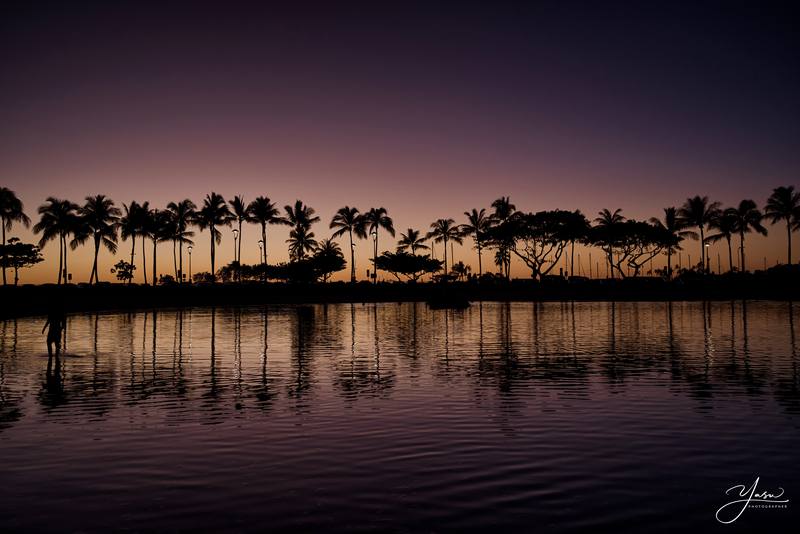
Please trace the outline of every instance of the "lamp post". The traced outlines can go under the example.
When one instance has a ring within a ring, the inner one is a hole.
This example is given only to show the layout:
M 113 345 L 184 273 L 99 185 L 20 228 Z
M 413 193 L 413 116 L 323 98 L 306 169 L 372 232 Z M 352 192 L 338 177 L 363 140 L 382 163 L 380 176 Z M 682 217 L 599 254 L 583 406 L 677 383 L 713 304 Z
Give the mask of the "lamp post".
M 706 263 L 705 268 L 706 274 L 710 274 L 710 266 L 709 249 L 710 245 L 707 243 L 703 246 L 705 246 L 705 251 Z
M 239 234 L 238 229 L 235 228 L 231 231 L 233 232 L 234 240 L 234 261 L 238 261 L 237 250 L 237 244 L 238 236 Z
M 188 281 L 191 285 L 192 281 L 192 270 L 191 263 L 193 246 L 189 245 L 188 248 L 189 269 L 188 275 Z

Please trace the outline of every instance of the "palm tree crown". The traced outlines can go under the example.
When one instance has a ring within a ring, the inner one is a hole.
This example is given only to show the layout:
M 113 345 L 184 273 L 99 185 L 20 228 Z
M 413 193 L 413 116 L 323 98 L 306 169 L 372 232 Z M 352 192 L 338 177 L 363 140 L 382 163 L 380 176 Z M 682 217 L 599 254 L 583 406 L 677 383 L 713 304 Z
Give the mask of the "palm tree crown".
M 427 240 L 427 236 L 421 236 L 421 232 L 412 228 L 408 228 L 406 233 L 400 233 L 400 238 L 397 244 L 397 250 L 400 251 L 410 250 L 412 254 L 416 254 L 416 250 L 426 250 L 430 248 L 423 243 Z

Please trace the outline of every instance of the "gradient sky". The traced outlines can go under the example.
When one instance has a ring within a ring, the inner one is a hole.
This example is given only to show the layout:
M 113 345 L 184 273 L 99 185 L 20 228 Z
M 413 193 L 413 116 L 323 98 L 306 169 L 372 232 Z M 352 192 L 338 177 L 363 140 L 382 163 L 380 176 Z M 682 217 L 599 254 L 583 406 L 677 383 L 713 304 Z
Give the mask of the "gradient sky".
M 750 197 L 762 205 L 772 188 L 800 182 L 800 18 L 790 4 L 709 2 L 582 5 L 574 3 L 391 3 L 271 6 L 229 2 L 180 4 L 103 2 L 43 3 L 5 2 L 0 10 L 0 184 L 17 191 L 31 217 L 48 194 L 81 202 L 86 195 L 104 193 L 120 203 L 143 199 L 158 207 L 189 196 L 198 203 L 212 189 L 228 197 L 266 195 L 283 205 L 300 198 L 317 210 L 324 223 L 313 228 L 318 238 L 330 236 L 327 224 L 336 208 L 386 206 L 399 232 L 410 226 L 426 229 L 435 218 L 452 217 L 462 223 L 464 210 L 487 206 L 500 195 L 509 195 L 520 210 L 580 209 L 592 217 L 600 208 L 622 208 L 628 217 L 648 218 L 694 194 L 708 195 L 728 205 Z M 750 238 L 750 269 L 785 257 L 785 230 L 775 227 L 768 238 Z M 22 273 L 22 282 L 55 281 L 57 243 L 45 247 L 46 263 Z M 89 279 L 91 252 L 88 246 L 71 254 L 74 281 Z M 270 261 L 285 259 L 287 230 L 279 227 L 270 236 Z M 192 270 L 208 269 L 208 235 L 197 236 Z M 252 226 L 245 231 L 244 262 L 258 261 L 258 231 Z M 231 234 L 226 231 L 217 265 L 232 258 Z M 163 245 L 159 270 L 171 272 L 171 250 Z M 359 245 L 358 274 L 363 277 L 369 245 Z M 455 258 L 476 263 L 474 251 L 457 247 Z M 108 280 L 112 257 L 101 257 L 101 274 Z M 685 248 L 697 260 L 699 244 L 690 241 Z M 15 229 L 12 234 L 31 240 L 31 232 Z M 716 270 L 716 252 L 728 253 L 715 244 L 711 264 Z M 527 277 L 528 271 L 516 264 L 514 274 Z

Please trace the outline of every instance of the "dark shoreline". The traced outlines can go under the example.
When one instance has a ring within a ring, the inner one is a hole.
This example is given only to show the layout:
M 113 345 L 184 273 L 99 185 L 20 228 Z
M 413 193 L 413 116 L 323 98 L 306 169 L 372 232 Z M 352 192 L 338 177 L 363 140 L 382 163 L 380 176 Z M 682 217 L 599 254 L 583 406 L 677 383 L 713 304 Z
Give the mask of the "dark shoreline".
M 412 284 L 359 282 L 355 285 L 343 282 L 315 284 L 260 283 L 152 286 L 112 284 L 89 285 L 33 285 L 0 287 L 0 319 L 46 314 L 54 305 L 70 313 L 81 312 L 221 305 L 238 305 L 395 302 L 428 301 L 432 299 L 452 296 L 473 301 L 658 301 L 725 300 L 800 300 L 800 275 L 788 271 L 716 276 L 701 276 L 669 282 L 654 278 L 632 278 L 621 280 L 568 280 L 557 279 L 539 283 L 528 280 L 514 280 L 508 283 L 484 283 L 467 282 L 443 284 L 423 283 Z

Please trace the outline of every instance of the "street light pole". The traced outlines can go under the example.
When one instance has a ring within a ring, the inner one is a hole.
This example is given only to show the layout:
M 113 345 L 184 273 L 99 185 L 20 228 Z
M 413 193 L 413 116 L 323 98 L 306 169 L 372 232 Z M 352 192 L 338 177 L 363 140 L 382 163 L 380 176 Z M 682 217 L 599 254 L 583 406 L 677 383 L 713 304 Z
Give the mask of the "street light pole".
M 191 285 L 192 281 L 192 265 L 191 267 L 192 253 L 193 248 L 190 244 L 188 247 L 189 271 L 189 274 L 188 281 Z

